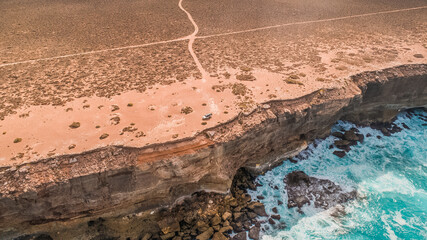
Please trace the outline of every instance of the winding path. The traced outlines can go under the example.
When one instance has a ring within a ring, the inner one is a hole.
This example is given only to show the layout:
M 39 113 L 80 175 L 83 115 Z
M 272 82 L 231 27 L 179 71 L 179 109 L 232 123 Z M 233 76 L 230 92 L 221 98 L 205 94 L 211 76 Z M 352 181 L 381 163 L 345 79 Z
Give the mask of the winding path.
M 144 47 L 175 42 L 189 40 L 188 48 L 195 62 L 203 77 L 207 76 L 207 73 L 202 66 L 193 49 L 193 44 L 195 39 L 199 39 L 215 37 L 224 36 L 257 31 L 270 29 L 283 27 L 295 25 L 299 25 L 315 23 L 336 21 L 354 18 L 395 13 L 423 9 L 427 9 L 427 6 L 416 7 L 412 8 L 398 9 L 394 10 L 384 11 L 362 14 L 352 15 L 341 17 L 332 18 L 317 20 L 296 22 L 292 23 L 281 24 L 269 26 L 237 31 L 201 36 L 196 36 L 199 29 L 197 25 L 189 12 L 185 10 L 182 6 L 182 0 L 180 0 L 179 5 L 180 9 L 186 13 L 189 19 L 194 26 L 195 30 L 191 35 L 179 38 L 168 40 L 149 43 L 143 44 L 119 47 L 107 49 L 84 52 L 51 57 L 20 61 L 0 64 L 0 67 L 3 67 L 21 64 L 31 63 L 35 63 L 41 61 L 45 61 L 58 59 L 79 56 L 102 53 L 111 51 L 122 50 Z
M 196 38 L 197 32 L 198 34 L 199 29 L 196 23 L 189 12 L 183 8 L 182 4 L 183 0 L 180 0 L 178 5 L 180 9 L 186 13 L 190 21 L 193 24 L 195 31 L 190 35 L 186 37 L 189 39 L 188 47 L 189 51 L 195 62 L 197 67 L 202 75 L 202 79 L 206 79 L 208 75 L 206 71 L 204 69 L 193 49 L 193 44 Z

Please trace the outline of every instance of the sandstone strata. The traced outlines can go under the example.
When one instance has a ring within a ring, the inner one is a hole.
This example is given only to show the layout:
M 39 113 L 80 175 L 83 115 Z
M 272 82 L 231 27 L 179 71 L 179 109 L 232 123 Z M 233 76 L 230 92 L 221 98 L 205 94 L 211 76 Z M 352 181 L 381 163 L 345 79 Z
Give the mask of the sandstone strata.
M 352 77 L 353 83 L 342 89 L 323 89 L 297 99 L 289 100 L 276 100 L 267 102 L 268 108 L 260 107 L 249 114 L 242 114 L 226 123 L 207 130 L 194 137 L 140 148 L 132 148 L 121 146 L 112 146 L 73 155 L 66 155 L 25 164 L 15 167 L 1 167 L 0 172 L 0 223 L 2 235 L 10 238 L 19 234 L 35 232 L 43 228 L 62 229 L 87 217 L 122 215 L 137 212 L 143 215 L 162 207 L 170 206 L 179 199 L 201 190 L 227 193 L 237 169 L 244 167 L 259 174 L 280 162 L 282 157 L 295 155 L 311 141 L 329 135 L 330 128 L 337 120 L 344 119 L 359 123 L 373 121 L 388 122 L 403 108 L 427 107 L 427 64 L 401 66 L 380 71 L 362 73 Z

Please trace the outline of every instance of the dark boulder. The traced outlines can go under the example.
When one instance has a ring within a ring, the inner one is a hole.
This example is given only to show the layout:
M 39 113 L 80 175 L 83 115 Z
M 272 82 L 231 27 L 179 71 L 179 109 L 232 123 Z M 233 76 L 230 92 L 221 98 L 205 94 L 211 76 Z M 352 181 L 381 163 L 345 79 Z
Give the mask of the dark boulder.
M 301 171 L 295 171 L 290 173 L 285 177 L 284 181 L 286 184 L 286 188 L 288 196 L 288 208 L 297 207 L 301 209 L 302 205 L 309 204 L 313 200 L 315 207 L 327 209 L 337 204 L 345 202 L 356 197 L 356 191 L 348 192 L 344 192 L 342 188 L 331 181 L 326 179 L 321 179 L 310 177 Z
M 302 171 L 295 171 L 290 173 L 286 176 L 286 180 L 287 184 L 292 185 L 297 185 L 301 183 L 299 182 L 305 182 L 303 183 L 309 184 L 310 181 L 309 176 Z
M 268 216 L 265 210 L 265 208 L 263 204 L 258 202 L 253 202 L 251 203 L 247 206 L 248 208 L 249 209 L 257 214 L 257 215 L 262 216 Z
M 344 151 L 334 151 L 333 154 L 341 158 L 343 158 L 346 154 L 346 152 Z
M 344 134 L 340 132 L 334 132 L 333 131 L 332 136 L 342 139 L 344 138 Z
M 251 239 L 258 240 L 259 238 L 260 228 L 255 226 L 256 227 L 252 227 L 249 231 L 249 238 Z
M 334 142 L 334 143 L 337 148 L 344 149 L 348 146 L 350 146 L 352 143 L 350 141 L 346 140 L 338 140 Z
M 355 132 L 356 131 L 350 130 L 349 130 L 345 132 L 344 135 L 344 139 L 350 141 L 358 141 L 359 139 Z

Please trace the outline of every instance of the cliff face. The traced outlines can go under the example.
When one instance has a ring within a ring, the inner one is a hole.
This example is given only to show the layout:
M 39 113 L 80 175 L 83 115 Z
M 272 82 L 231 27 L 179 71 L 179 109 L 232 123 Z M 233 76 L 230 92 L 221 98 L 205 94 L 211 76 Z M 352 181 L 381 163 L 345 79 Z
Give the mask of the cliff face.
M 352 77 L 353 82 L 344 89 L 324 89 L 294 100 L 267 102 L 248 115 L 240 115 L 226 123 L 205 131 L 193 138 L 140 148 L 134 148 L 115 146 L 99 149 L 77 155 L 69 155 L 47 159 L 22 165 L 17 167 L 3 167 L 0 171 L 0 232 L 9 237 L 24 233 L 27 226 L 56 221 L 63 221 L 88 216 L 117 215 L 135 212 L 149 212 L 159 207 L 171 205 L 178 199 L 200 190 L 227 192 L 238 168 L 245 167 L 256 172 L 263 172 L 281 160 L 277 157 L 295 155 L 311 141 L 328 135 L 331 126 L 339 119 L 345 119 L 359 123 L 365 123 L 371 121 L 390 121 L 402 108 L 427 107 L 427 64 L 401 66 L 380 71 L 362 73 Z

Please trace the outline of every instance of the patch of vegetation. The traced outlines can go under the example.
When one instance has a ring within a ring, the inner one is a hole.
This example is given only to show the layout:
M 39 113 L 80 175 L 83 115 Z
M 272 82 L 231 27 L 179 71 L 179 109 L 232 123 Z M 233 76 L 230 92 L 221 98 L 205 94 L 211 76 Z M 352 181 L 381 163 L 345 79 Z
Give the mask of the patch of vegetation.
M 119 106 L 115 105 L 110 106 L 112 107 L 112 112 L 116 111 L 120 109 Z
M 20 118 L 24 118 L 29 117 L 29 113 L 23 113 L 25 114 L 20 114 L 19 116 Z
M 251 74 L 238 74 L 237 76 L 236 74 L 236 79 L 242 81 L 254 81 L 257 79 Z
M 227 72 L 223 73 L 223 76 L 227 79 L 229 79 L 231 76 L 231 74 Z
M 102 140 L 108 137 L 110 135 L 106 133 L 105 133 L 103 134 L 99 137 L 101 140 Z
M 342 65 L 338 66 L 337 65 L 336 69 L 342 71 L 347 70 L 347 67 Z
M 373 58 L 368 56 L 365 56 L 361 58 L 367 63 L 371 63 L 374 59 Z
M 78 122 L 74 122 L 68 126 L 71 127 L 69 128 L 75 129 L 80 127 L 80 123 Z
M 120 119 L 121 120 L 119 116 L 116 116 L 110 119 L 112 125 L 116 125 L 120 123 Z
M 131 126 L 129 126 L 124 128 L 123 127 L 121 135 L 123 135 L 123 133 L 128 132 L 134 132 L 138 130 L 139 129 Z
M 245 72 L 249 72 L 253 70 L 251 67 L 245 66 L 243 66 L 239 68 L 241 69 L 241 70 Z
M 193 110 L 191 107 L 187 106 L 181 109 L 181 113 L 188 114 L 194 111 Z
M 239 108 L 243 111 L 245 111 L 249 110 L 254 106 L 255 102 L 252 100 L 245 100 L 247 101 L 243 101 L 237 104 Z
M 132 107 L 133 105 L 133 103 L 128 103 L 127 105 L 128 107 Z
M 144 132 L 142 131 L 140 131 L 136 133 L 135 136 L 137 138 L 143 137 L 146 136 Z
M 316 81 L 325 82 L 330 82 L 330 80 L 329 79 L 318 77 L 320 78 L 316 78 Z
M 22 138 L 18 138 L 14 139 L 13 143 L 17 143 L 22 142 Z
M 228 89 L 229 85 L 224 85 L 225 84 L 221 85 L 213 85 L 212 88 L 214 90 L 217 92 L 223 92 L 227 87 Z
M 248 90 L 245 84 L 240 83 L 236 83 L 232 85 L 232 92 L 234 95 L 238 95 L 242 96 L 246 95 L 246 94 Z

